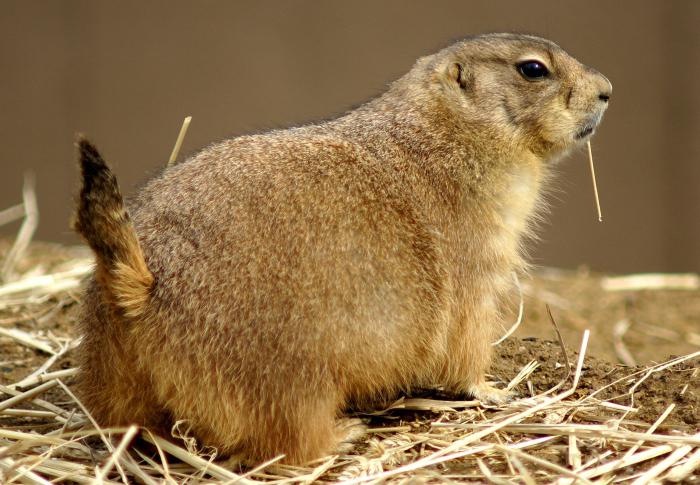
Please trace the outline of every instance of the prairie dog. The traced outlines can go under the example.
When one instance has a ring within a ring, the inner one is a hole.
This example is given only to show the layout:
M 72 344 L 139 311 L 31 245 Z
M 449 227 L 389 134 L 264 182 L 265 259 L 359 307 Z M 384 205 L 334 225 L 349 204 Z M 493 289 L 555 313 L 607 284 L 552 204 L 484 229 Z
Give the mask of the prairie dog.
M 592 136 L 607 106 L 612 86 L 604 76 L 578 62 L 550 41 L 528 35 L 490 34 L 466 39 L 420 60 L 381 96 L 332 121 L 258 135 L 242 136 L 212 145 L 181 164 L 164 170 L 125 206 L 115 178 L 95 148 L 85 139 L 79 141 L 83 185 L 73 226 L 96 252 L 96 271 L 84 297 L 79 394 L 102 425 L 136 423 L 166 432 L 175 420 L 186 420 L 203 444 L 254 462 L 285 453 L 287 462 L 303 462 L 333 451 L 348 430 L 341 411 L 420 386 L 436 385 L 486 401 L 502 401 L 506 394 L 485 382 L 502 299 L 511 288 L 512 272 L 526 270 L 520 244 L 540 203 L 540 188 L 554 162 Z

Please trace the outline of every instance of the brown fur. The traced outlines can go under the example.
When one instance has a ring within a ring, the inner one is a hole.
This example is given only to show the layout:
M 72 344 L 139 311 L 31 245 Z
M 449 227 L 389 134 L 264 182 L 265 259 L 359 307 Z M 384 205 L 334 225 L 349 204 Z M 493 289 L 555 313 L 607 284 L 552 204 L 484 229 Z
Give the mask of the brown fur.
M 253 462 L 284 453 L 290 462 L 301 462 L 331 452 L 348 430 L 338 418 L 342 410 L 418 386 L 441 385 L 450 391 L 498 401 L 505 395 L 484 382 L 502 298 L 511 288 L 512 272 L 525 269 L 520 247 L 539 202 L 540 188 L 552 163 L 587 137 L 576 135 L 599 124 L 611 87 L 606 78 L 574 60 L 553 43 L 534 37 L 511 34 L 494 34 L 467 39 L 419 61 L 382 96 L 331 122 L 252 136 L 245 136 L 217 143 L 151 181 L 130 205 L 133 226 L 123 208 L 115 180 L 93 148 L 81 142 L 84 185 L 75 226 L 97 253 L 97 273 L 85 297 L 80 392 L 100 423 L 115 426 L 133 422 L 166 430 L 175 420 L 186 419 L 200 440 L 224 453 L 237 453 Z M 527 81 L 515 68 L 520 60 L 538 58 L 552 70 L 548 79 Z

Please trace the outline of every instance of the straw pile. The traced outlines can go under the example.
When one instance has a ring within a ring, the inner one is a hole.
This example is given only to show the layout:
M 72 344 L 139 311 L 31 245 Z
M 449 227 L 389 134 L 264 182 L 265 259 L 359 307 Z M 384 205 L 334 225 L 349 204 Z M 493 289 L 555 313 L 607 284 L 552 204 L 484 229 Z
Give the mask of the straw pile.
M 700 351 L 646 367 L 623 368 L 601 363 L 587 355 L 589 333 L 584 331 L 577 354 L 556 343 L 509 339 L 497 348 L 510 359 L 500 361 L 520 366 L 494 372 L 494 379 L 517 391 L 521 398 L 501 407 L 485 407 L 474 401 L 453 401 L 433 390 L 413 397 L 404 397 L 372 413 L 356 415 L 368 425 L 367 435 L 348 453 L 329 456 L 301 467 L 282 465 L 276 459 L 251 469 L 230 461 L 218 461 L 214 450 L 201 449 L 188 434 L 185 422 L 175 428 L 170 442 L 137 428 L 100 429 L 70 389 L 76 372 L 73 355 L 79 339 L 74 325 L 82 281 L 91 270 L 91 260 L 83 250 L 73 249 L 59 253 L 50 246 L 29 244 L 37 216 L 30 183 L 22 205 L 0 213 L 0 224 L 19 217 L 26 218 L 12 247 L 0 249 L 0 261 L 3 265 L 0 287 L 0 404 L 0 483 L 311 483 L 317 481 L 352 483 L 436 483 L 470 481 L 501 483 L 623 483 L 688 482 L 700 480 L 694 472 L 700 468 L 700 385 Z M 654 397 L 647 384 L 663 381 L 666 393 Z M 524 349 L 534 349 L 539 358 L 520 363 Z M 642 409 L 658 411 L 654 420 L 639 419 Z

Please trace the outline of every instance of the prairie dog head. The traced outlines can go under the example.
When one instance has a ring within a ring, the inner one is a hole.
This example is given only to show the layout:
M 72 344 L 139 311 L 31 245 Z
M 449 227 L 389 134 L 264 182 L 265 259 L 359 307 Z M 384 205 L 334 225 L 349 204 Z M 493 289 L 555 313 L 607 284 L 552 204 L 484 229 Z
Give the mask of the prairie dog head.
M 606 77 L 576 60 L 551 41 L 532 36 L 513 34 L 489 34 L 465 40 L 419 62 L 430 63 L 428 86 L 442 102 L 442 108 L 456 118 L 478 123 L 490 137 L 500 139 L 508 145 L 528 150 L 544 160 L 552 160 L 585 141 L 592 135 L 601 120 L 611 94 L 612 86 Z

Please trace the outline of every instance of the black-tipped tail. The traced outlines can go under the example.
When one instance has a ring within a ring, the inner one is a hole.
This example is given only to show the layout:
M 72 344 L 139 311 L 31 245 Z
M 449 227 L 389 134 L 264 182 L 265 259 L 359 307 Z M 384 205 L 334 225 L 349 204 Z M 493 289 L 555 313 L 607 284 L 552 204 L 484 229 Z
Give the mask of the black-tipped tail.
M 77 143 L 79 149 L 82 184 L 73 225 L 75 229 L 86 241 L 95 253 L 97 261 L 96 274 L 112 301 L 128 316 L 136 317 L 142 314 L 149 299 L 153 277 L 146 264 L 134 227 L 126 210 L 116 178 L 93 144 L 81 136 Z

